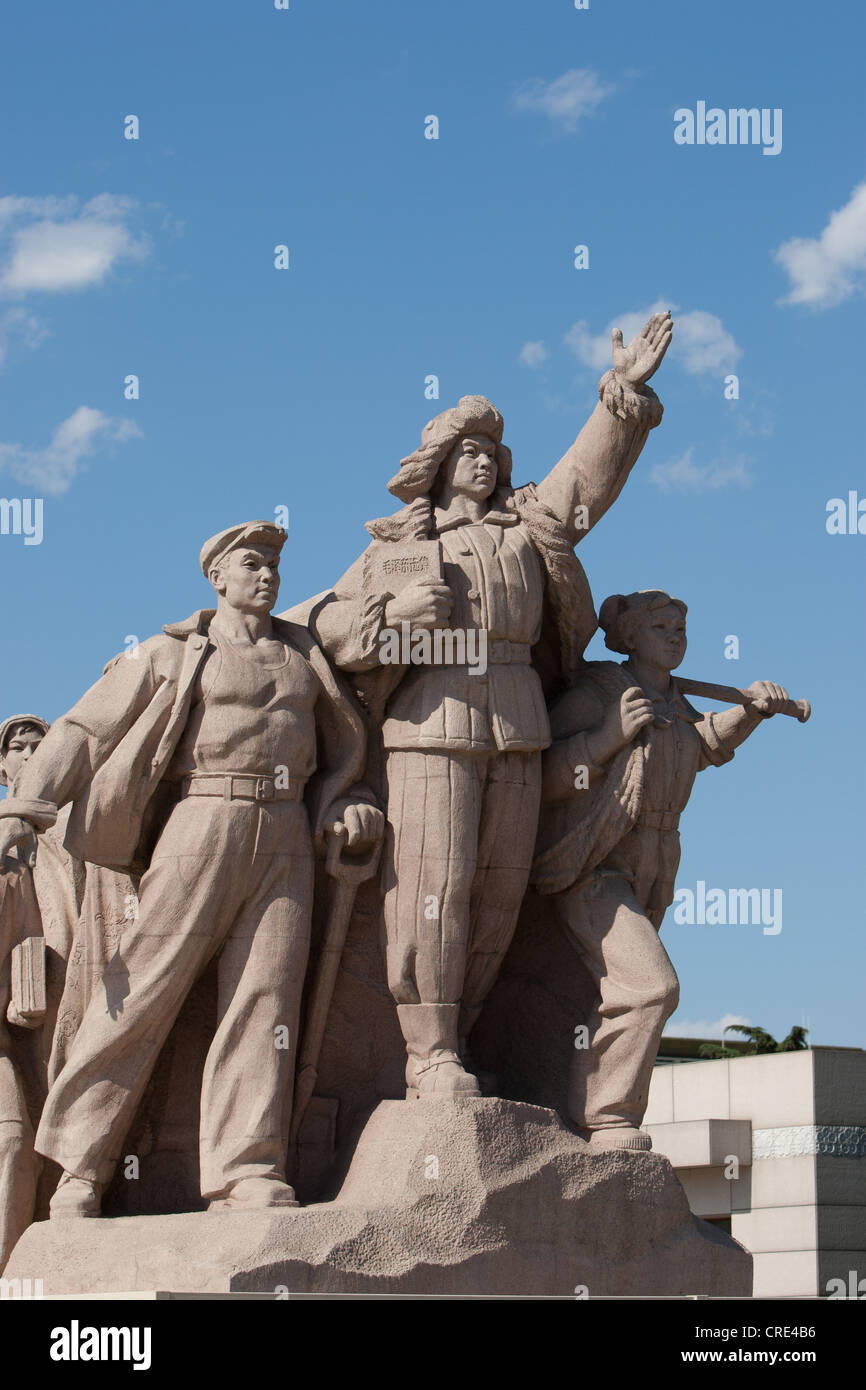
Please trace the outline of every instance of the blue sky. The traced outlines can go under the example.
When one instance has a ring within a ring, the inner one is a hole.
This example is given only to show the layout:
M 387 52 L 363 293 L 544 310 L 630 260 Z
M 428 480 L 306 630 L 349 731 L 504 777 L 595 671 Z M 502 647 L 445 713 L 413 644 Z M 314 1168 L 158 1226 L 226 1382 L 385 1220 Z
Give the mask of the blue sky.
M 863 464 L 863 287 L 866 280 L 866 100 L 862 86 L 863 14 L 838 0 L 821 7 L 735 0 L 711 10 L 690 0 L 515 3 L 292 0 L 287 12 L 267 0 L 74 7 L 52 1 L 11 11 L 4 22 L 0 207 L 0 489 L 6 498 L 43 498 L 43 543 L 0 534 L 5 617 L 2 710 L 62 714 L 132 634 L 141 638 L 209 602 L 196 557 L 204 538 L 232 523 L 290 508 L 281 607 L 328 587 L 364 545 L 363 521 L 394 507 L 384 485 L 430 415 L 467 393 L 485 393 L 503 409 L 518 482 L 540 478 L 562 455 L 593 406 L 612 322 L 627 328 L 654 306 L 675 306 L 676 340 L 654 383 L 666 410 L 619 502 L 579 549 L 598 604 L 610 592 L 663 586 L 689 603 L 690 645 L 683 673 L 738 685 L 770 677 L 815 705 L 808 727 L 780 718 L 761 728 L 730 767 L 701 775 L 684 822 L 680 886 L 782 888 L 783 931 L 771 937 L 755 926 L 664 925 L 664 938 L 683 981 L 678 1030 L 704 1030 L 730 1015 L 782 1033 L 805 1019 L 816 1043 L 864 1046 L 862 861 L 863 567 L 866 536 L 826 533 L 827 500 L 866 488 Z M 698 105 L 782 109 L 782 152 L 766 156 L 759 145 L 676 145 L 674 111 Z M 124 117 L 138 115 L 140 139 L 124 140 Z M 440 401 L 424 400 L 427 375 L 439 376 Z M 276 245 L 289 245 L 290 269 L 274 269 Z M 573 268 L 575 245 L 589 246 L 589 269 Z M 140 399 L 124 399 L 124 378 L 140 377 Z M 739 376 L 739 399 L 725 400 L 724 379 Z M 739 660 L 724 659 L 727 636 L 739 637 Z M 439 139 L 424 139 L 428 115 L 439 118 Z

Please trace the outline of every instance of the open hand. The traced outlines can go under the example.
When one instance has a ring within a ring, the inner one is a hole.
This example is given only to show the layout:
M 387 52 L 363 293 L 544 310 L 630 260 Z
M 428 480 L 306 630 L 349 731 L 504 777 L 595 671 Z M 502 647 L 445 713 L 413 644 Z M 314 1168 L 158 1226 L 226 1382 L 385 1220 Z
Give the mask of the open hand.
M 622 330 L 614 329 L 612 333 L 613 359 L 615 373 L 620 382 L 635 387 L 643 385 L 657 370 L 671 341 L 673 324 L 670 310 L 652 316 L 648 322 L 627 347 L 623 345 Z

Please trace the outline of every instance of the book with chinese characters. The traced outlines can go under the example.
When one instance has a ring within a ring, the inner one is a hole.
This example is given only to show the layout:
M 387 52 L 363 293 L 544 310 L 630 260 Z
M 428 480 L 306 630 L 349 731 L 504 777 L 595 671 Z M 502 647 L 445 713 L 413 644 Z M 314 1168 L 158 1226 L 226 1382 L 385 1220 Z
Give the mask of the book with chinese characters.
M 411 584 L 422 582 L 444 583 L 441 547 L 439 539 L 421 539 L 403 543 L 391 542 L 376 542 L 366 556 L 364 575 L 365 588 L 369 594 L 388 594 L 395 596 Z

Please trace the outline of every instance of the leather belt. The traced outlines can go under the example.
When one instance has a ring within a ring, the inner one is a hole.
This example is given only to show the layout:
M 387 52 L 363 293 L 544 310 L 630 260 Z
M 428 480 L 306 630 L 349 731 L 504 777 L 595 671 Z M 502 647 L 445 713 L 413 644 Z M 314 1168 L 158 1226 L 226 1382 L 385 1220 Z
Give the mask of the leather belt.
M 277 785 L 275 777 L 246 774 L 196 773 L 188 776 L 181 781 L 180 799 L 192 796 L 202 796 L 219 797 L 227 801 L 244 800 L 259 802 L 286 801 L 297 802 L 302 799 L 305 783 L 305 779 L 289 778 L 287 786 Z
M 636 825 L 666 831 L 678 829 L 680 814 L 670 811 L 660 811 L 646 810 L 639 813 Z
M 487 664 L 531 664 L 531 648 L 529 644 L 513 642 L 507 639 L 489 639 L 487 645 Z

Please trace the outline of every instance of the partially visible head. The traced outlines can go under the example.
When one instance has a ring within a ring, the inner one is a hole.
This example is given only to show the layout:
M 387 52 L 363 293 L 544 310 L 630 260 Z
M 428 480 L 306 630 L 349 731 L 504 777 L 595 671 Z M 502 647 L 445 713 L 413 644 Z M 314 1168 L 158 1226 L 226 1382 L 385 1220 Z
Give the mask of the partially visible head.
M 681 665 L 686 651 L 686 604 L 663 591 L 649 590 L 625 595 L 613 595 L 603 602 L 599 616 L 599 624 L 605 634 L 605 645 L 611 650 L 670 671 Z
M 424 426 L 420 448 L 401 461 L 400 471 L 388 484 L 389 490 L 407 504 L 421 496 L 440 494 L 443 488 L 481 499 L 490 496 L 497 487 L 508 488 L 511 484 L 512 459 L 510 450 L 502 444 L 503 420 L 499 411 L 484 396 L 467 396 L 460 399 L 458 405 L 441 413 Z
M 234 609 L 255 614 L 269 613 L 275 605 L 279 589 L 279 558 L 288 533 L 282 528 L 272 523 L 258 521 L 231 527 L 208 540 L 202 548 L 200 559 L 201 568 L 221 600 Z
M 11 786 L 19 772 L 35 751 L 48 731 L 49 726 L 47 722 L 38 716 L 28 714 L 22 715 L 12 715 L 0 725 L 0 785 Z

